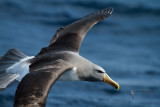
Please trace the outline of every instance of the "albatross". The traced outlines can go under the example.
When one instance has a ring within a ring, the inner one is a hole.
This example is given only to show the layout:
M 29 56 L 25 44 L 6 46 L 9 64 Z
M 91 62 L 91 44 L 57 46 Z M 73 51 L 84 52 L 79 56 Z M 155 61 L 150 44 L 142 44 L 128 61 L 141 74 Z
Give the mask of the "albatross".
M 46 100 L 49 92 L 54 83 L 58 80 L 61 81 L 88 81 L 95 82 L 99 81 L 104 82 L 109 84 L 118 90 L 119 88 L 119 84 L 112 80 L 107 74 L 103 68 L 95 64 L 90 61 L 79 55 L 79 50 L 82 42 L 85 36 L 88 31 L 92 26 L 110 16 L 113 11 L 113 8 L 107 8 L 92 13 L 68 25 L 57 30 L 57 31 L 51 40 L 49 46 L 42 48 L 40 52 L 35 56 L 28 56 L 24 54 L 16 49 L 10 49 L 0 60 L 0 89 L 1 91 L 13 85 L 17 82 L 20 82 L 17 88 L 15 95 L 14 106 L 17 107 L 21 107 L 23 106 L 28 107 L 32 106 L 37 107 L 44 107 L 46 104 Z

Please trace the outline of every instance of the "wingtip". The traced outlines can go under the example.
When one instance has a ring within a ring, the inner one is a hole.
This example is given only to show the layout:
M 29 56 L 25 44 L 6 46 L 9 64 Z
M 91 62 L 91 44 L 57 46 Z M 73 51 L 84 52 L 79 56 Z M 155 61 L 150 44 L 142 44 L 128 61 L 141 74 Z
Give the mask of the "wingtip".
M 108 9 L 107 7 L 107 11 L 109 14 L 113 14 L 112 13 L 114 10 L 114 8 L 110 7 Z
M 111 7 L 107 8 L 105 8 L 101 10 L 98 11 L 101 13 L 103 13 L 107 16 L 111 15 L 114 9 Z

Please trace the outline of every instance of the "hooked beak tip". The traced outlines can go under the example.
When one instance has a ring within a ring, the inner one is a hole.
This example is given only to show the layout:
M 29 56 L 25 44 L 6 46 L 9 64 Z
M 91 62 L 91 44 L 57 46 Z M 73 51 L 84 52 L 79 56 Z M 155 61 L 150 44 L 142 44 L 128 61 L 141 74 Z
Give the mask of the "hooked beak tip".
M 119 89 L 119 84 L 117 82 L 117 85 L 115 87 L 118 91 Z
M 119 90 L 119 84 L 111 79 L 106 73 L 104 73 L 103 80 L 104 82 L 112 86 L 118 90 Z

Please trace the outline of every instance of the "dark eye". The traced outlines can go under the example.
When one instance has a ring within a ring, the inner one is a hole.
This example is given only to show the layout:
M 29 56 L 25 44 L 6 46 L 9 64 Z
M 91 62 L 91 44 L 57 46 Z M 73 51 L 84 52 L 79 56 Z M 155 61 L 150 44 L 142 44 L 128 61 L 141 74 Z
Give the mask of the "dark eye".
M 100 70 L 95 70 L 99 73 L 104 73 L 104 72 Z

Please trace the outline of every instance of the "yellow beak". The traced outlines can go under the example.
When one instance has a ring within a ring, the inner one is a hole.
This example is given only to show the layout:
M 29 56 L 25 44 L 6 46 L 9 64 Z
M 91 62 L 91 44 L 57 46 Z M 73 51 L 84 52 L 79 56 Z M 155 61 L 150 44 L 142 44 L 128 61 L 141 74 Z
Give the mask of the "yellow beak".
M 113 81 L 105 72 L 103 76 L 103 80 L 106 84 L 107 83 L 112 86 L 118 90 L 119 90 L 119 84 L 114 81 Z

